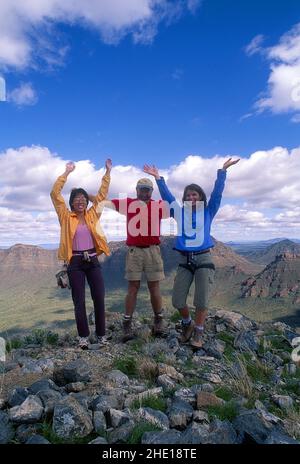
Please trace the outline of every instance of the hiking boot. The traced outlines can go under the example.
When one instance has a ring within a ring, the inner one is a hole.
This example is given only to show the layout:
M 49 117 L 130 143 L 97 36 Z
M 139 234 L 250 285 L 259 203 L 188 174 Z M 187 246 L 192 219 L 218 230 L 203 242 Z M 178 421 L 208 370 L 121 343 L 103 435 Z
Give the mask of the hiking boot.
M 194 333 L 190 343 L 191 346 L 197 349 L 198 349 L 202 348 L 203 344 L 203 330 L 200 330 L 196 327 L 194 331 Z
M 185 324 L 181 323 L 181 327 L 182 331 L 180 339 L 181 344 L 182 343 L 187 343 L 190 339 L 193 333 L 194 329 L 194 322 L 191 320 L 189 324 Z
M 166 336 L 166 324 L 164 320 L 162 312 L 157 314 L 155 314 L 154 319 L 153 327 L 152 328 L 152 332 L 154 336 Z
M 102 346 L 110 345 L 109 344 L 108 338 L 104 335 L 105 336 L 100 336 L 96 335 L 96 341 L 97 339 L 96 343 L 101 345 Z
M 123 321 L 122 325 L 123 331 L 122 342 L 125 343 L 130 340 L 131 340 L 135 337 L 132 326 L 132 318 L 124 318 Z
M 79 339 L 79 343 L 78 345 L 81 349 L 86 350 L 88 349 L 89 341 L 88 342 L 88 337 L 80 337 Z

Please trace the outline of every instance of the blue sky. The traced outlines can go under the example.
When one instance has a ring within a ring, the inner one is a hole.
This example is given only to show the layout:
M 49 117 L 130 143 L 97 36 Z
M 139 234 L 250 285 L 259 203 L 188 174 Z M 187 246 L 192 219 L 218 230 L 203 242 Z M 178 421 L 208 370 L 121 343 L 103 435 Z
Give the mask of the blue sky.
M 140 39 L 136 40 L 136 23 L 119 25 L 110 32 L 108 40 L 105 32 L 113 23 L 114 11 L 106 21 L 109 25 L 84 23 L 78 19 L 71 24 L 55 11 L 52 0 L 45 0 L 52 14 L 51 26 L 43 15 L 35 23 L 35 43 L 28 31 L 30 20 L 18 17 L 19 22 L 24 20 L 27 24 L 13 22 L 16 27 L 21 24 L 24 43 L 33 45 L 32 51 L 19 62 L 16 54 L 10 57 L 1 52 L 1 32 L 0 37 L 0 73 L 6 80 L 9 101 L 0 103 L 0 160 L 2 154 L 7 170 L 10 162 L 7 155 L 9 148 L 19 152 L 21 147 L 46 147 L 56 160 L 86 160 L 98 168 L 102 165 L 106 156 L 111 156 L 115 165 L 140 168 L 144 162 L 157 164 L 172 179 L 172 166 L 181 166 L 190 154 L 195 156 L 212 166 L 221 167 L 223 157 L 238 156 L 245 160 L 242 177 L 247 175 L 247 165 L 255 183 L 255 169 L 251 155 L 256 152 L 271 153 L 275 147 L 282 147 L 284 155 L 272 154 L 269 159 L 294 165 L 296 156 L 291 157 L 291 151 L 299 148 L 300 101 L 288 102 L 286 95 L 281 95 L 282 81 L 271 69 L 283 63 L 297 75 L 300 61 L 286 59 L 285 50 L 292 47 L 290 40 L 294 36 L 296 50 L 300 34 L 295 28 L 300 22 L 300 4 L 297 0 L 259 1 L 210 0 L 181 2 L 181 9 L 174 18 L 170 4 L 164 21 L 150 12 L 147 20 L 139 27 Z M 292 203 L 281 210 L 275 203 L 276 192 L 267 192 L 268 203 L 261 190 L 261 206 L 257 199 L 248 199 L 246 190 L 242 195 L 229 194 L 235 189 L 228 187 L 227 204 L 233 206 L 237 205 L 248 214 L 260 212 L 272 221 L 277 214 L 287 215 L 297 204 L 298 186 L 294 185 Z M 35 216 L 44 211 L 44 207 L 29 208 L 6 201 L 5 196 L 13 184 L 8 185 L 3 178 L 0 182 L 0 207 L 6 218 L 9 210 L 19 210 Z M 294 236 L 299 235 L 300 213 L 293 225 L 281 231 Z M 271 230 L 264 224 L 258 238 L 271 238 L 277 230 L 278 224 Z M 277 47 L 285 34 L 290 34 L 283 42 L 286 49 L 277 54 Z M 279 186 L 286 192 L 287 180 L 286 176 Z M 183 186 L 173 178 L 175 192 Z M 208 183 L 211 189 L 215 174 L 215 168 Z M 267 164 L 258 164 L 256 169 L 268 169 Z M 273 76 L 275 80 L 273 88 L 267 82 Z M 242 185 L 242 179 L 236 176 L 236 185 Z M 152 20 L 150 34 L 146 22 Z M 220 233 L 222 239 L 231 239 L 228 235 Z M 267 104 L 262 103 L 262 98 L 269 99 Z

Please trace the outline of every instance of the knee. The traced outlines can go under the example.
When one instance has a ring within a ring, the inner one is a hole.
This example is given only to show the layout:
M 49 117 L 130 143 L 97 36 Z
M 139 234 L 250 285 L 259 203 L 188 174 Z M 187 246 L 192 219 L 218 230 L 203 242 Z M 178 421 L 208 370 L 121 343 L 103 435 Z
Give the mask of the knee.
M 138 284 L 131 284 L 128 289 L 128 295 L 132 296 L 136 296 L 139 290 L 140 286 L 139 282 Z

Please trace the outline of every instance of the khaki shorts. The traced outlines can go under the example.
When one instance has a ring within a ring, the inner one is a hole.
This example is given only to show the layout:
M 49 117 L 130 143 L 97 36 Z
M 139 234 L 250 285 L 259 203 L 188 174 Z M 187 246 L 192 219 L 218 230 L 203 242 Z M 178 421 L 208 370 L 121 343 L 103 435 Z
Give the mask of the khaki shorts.
M 165 278 L 163 265 L 163 261 L 161 256 L 160 245 L 153 245 L 148 248 L 143 248 L 132 246 L 129 247 L 126 257 L 125 274 L 125 279 L 132 281 L 140 281 L 144 271 L 147 281 L 160 281 Z
M 193 279 L 195 282 L 195 290 L 193 302 L 195 307 L 203 310 L 208 309 L 209 301 L 214 282 L 215 271 L 211 268 L 205 267 L 200 268 L 193 274 L 186 268 L 178 266 L 173 288 L 172 301 L 173 306 L 177 309 L 183 309 L 186 305 L 188 295 Z M 211 253 L 207 253 L 203 254 L 195 255 L 196 264 L 201 266 L 210 265 L 213 263 Z M 187 258 L 183 255 L 179 255 L 179 264 L 184 264 L 187 262 Z

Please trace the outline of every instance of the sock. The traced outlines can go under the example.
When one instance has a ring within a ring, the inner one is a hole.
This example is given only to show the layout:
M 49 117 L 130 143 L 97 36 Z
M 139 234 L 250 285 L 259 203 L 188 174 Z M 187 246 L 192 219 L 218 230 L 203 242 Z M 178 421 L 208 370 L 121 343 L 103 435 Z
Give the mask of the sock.
M 189 325 L 191 322 L 191 318 L 190 316 L 187 318 L 182 318 L 182 324 L 185 325 Z
M 133 317 L 125 314 L 123 316 L 124 321 L 125 320 L 129 320 Z
M 162 318 L 163 316 L 163 310 L 162 308 L 159 312 L 155 312 L 154 315 L 155 317 Z
M 204 326 L 202 325 L 195 325 L 195 327 L 198 331 L 203 332 L 204 330 Z

